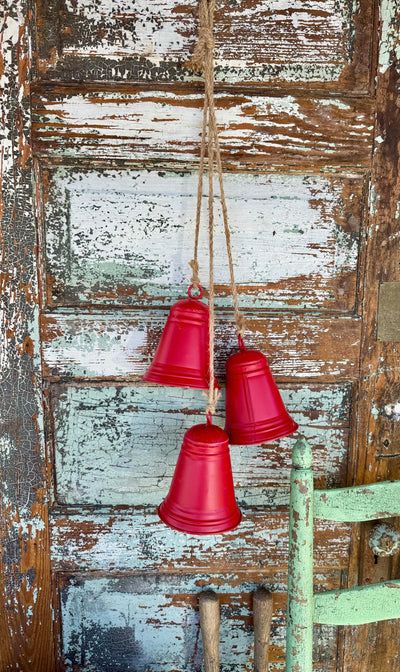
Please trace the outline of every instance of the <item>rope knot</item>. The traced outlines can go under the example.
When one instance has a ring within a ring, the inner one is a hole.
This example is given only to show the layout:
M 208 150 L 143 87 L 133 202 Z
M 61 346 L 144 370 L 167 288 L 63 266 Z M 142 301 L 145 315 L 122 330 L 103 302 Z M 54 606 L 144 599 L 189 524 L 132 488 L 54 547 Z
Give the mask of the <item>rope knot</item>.
M 243 335 L 246 329 L 246 321 L 242 313 L 238 312 L 236 316 L 235 316 L 237 328 L 236 331 L 237 335 L 243 337 Z
M 200 0 L 199 11 L 200 26 L 199 30 L 198 41 L 196 45 L 192 56 L 185 64 L 186 67 L 195 71 L 203 71 L 205 68 L 206 54 L 214 50 L 215 43 L 213 35 L 213 15 L 215 2 L 212 0 L 209 4 L 208 0 Z
M 196 288 L 198 287 L 200 283 L 199 272 L 199 265 L 197 261 L 198 260 L 192 259 L 193 260 L 189 261 L 189 265 L 192 269 L 193 274 L 191 278 L 191 284 Z
M 206 415 L 211 413 L 211 415 L 215 414 L 217 402 L 221 394 L 220 390 L 216 388 L 214 388 L 211 393 L 209 391 L 208 395 L 204 393 L 203 392 L 204 396 L 208 396 L 208 401 L 206 408 Z

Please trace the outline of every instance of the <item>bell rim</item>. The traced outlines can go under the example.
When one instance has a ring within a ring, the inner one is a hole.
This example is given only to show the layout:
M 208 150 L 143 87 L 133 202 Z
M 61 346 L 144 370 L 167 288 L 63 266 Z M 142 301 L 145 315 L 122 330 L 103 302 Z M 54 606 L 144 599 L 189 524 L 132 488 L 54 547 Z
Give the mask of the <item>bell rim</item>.
M 225 427 L 225 431 L 228 435 L 230 445 L 256 445 L 272 441 L 276 439 L 283 438 L 292 434 L 298 430 L 299 426 L 291 417 L 290 422 L 288 421 L 277 426 L 263 427 L 256 429 L 250 429 L 251 425 L 249 425 L 249 429 L 236 429 L 233 427 L 226 424 Z
M 158 506 L 157 511 L 158 515 L 162 522 L 172 529 L 180 532 L 197 536 L 202 536 L 226 533 L 235 529 L 240 525 L 243 517 L 242 513 L 236 503 L 237 509 L 234 516 L 227 517 L 225 520 L 223 529 L 209 529 L 213 526 L 216 527 L 217 523 L 197 524 L 198 528 L 203 527 L 202 531 L 198 530 L 188 529 L 190 525 L 189 520 L 185 526 L 185 519 L 173 515 L 169 509 L 167 513 L 178 522 L 175 524 L 166 518 L 163 514 L 163 509 L 169 506 L 164 501 Z M 222 523 L 218 526 L 221 527 Z

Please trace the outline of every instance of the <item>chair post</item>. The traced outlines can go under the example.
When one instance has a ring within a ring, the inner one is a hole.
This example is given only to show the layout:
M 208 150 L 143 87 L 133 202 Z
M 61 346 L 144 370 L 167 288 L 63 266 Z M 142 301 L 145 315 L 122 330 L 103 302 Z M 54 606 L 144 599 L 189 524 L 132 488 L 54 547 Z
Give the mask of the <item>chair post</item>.
M 312 455 L 311 447 L 303 438 L 296 442 L 293 451 L 293 467 L 291 471 L 290 515 L 289 526 L 288 596 L 287 619 L 286 652 L 286 672 L 312 672 L 313 614 L 314 610 L 313 599 L 313 486 Z

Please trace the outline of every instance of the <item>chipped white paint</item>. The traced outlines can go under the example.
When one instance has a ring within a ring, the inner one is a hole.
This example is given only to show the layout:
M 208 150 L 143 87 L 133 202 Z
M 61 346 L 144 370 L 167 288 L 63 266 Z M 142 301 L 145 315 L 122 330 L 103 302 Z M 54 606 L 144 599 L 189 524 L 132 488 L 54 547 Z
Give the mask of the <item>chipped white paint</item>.
M 129 386 L 69 386 L 60 389 L 51 404 L 54 411 L 57 500 L 61 504 L 142 505 L 158 505 L 167 494 L 184 433 L 191 426 L 205 421 L 204 399 L 200 391 L 176 388 Z M 300 388 L 283 388 L 281 392 L 287 410 L 299 425 L 302 433 L 314 447 L 314 475 L 330 485 L 342 483 L 347 457 L 349 396 L 349 385 L 339 388 L 330 386 L 314 388 L 305 385 Z M 262 446 L 232 446 L 231 459 L 237 499 L 244 504 L 287 504 L 291 456 L 292 436 L 276 442 Z M 224 394 L 221 395 L 214 424 L 224 427 Z
M 380 0 L 380 8 L 381 36 L 379 50 L 379 70 L 383 75 L 393 63 L 396 58 L 398 62 L 400 58 L 400 41 L 398 29 L 398 24 L 395 20 L 396 12 L 398 16 L 399 9 L 397 0 Z
M 400 420 L 400 402 L 397 402 L 397 403 L 385 405 L 384 409 L 384 413 L 387 417 L 396 422 Z
M 220 574 L 233 572 L 286 567 L 288 550 L 288 512 L 265 507 L 253 509 L 242 507 L 243 518 L 239 528 L 232 532 L 202 537 L 176 532 L 161 522 L 155 510 L 143 508 L 120 511 L 103 509 L 95 510 L 86 509 L 81 513 L 78 507 L 66 516 L 56 511 L 52 524 L 52 556 L 53 568 L 63 570 L 135 571 L 168 570 L 197 572 L 205 569 Z M 351 528 L 351 524 L 316 521 L 316 542 L 315 565 L 318 569 L 325 567 L 338 568 L 347 567 Z M 273 553 L 268 553 L 267 549 L 274 549 Z
M 216 49 L 216 81 L 239 82 L 259 82 L 275 79 L 291 81 L 317 81 L 326 82 L 338 80 L 345 66 L 351 59 L 355 16 L 359 10 L 359 2 L 353 2 L 351 8 L 346 0 L 315 0 L 311 4 L 298 0 L 288 3 L 277 0 L 258 0 L 258 2 L 223 3 L 217 6 L 215 25 Z M 62 17 L 62 58 L 100 59 L 119 64 L 131 57 L 146 59 L 146 65 L 142 70 L 167 67 L 178 64 L 177 77 L 191 80 L 193 76 L 178 66 L 192 53 L 198 27 L 197 0 L 190 0 L 184 5 L 178 5 L 170 0 L 159 0 L 150 4 L 141 0 L 133 4 L 124 0 L 116 4 L 108 0 L 67 0 Z M 90 26 L 91 38 L 90 43 L 80 37 L 80 32 L 87 36 L 87 30 L 78 29 L 83 25 Z M 317 42 L 315 35 L 321 36 Z
M 209 587 L 219 593 L 223 608 L 220 629 L 221 670 L 246 670 L 253 655 L 253 630 L 247 625 L 251 617 L 251 596 L 260 585 L 264 585 L 274 594 L 274 617 L 271 643 L 274 651 L 274 660 L 270 662 L 270 670 L 276 672 L 283 669 L 285 623 L 283 603 L 287 587 L 281 573 L 276 573 L 273 579 L 257 574 L 247 579 L 232 573 L 220 578 L 203 573 L 195 575 L 182 574 L 126 576 L 120 579 L 82 576 L 71 577 L 61 589 L 61 602 L 64 625 L 63 630 L 63 651 L 67 659 L 67 670 L 71 670 L 78 659 L 82 671 L 89 672 L 95 663 L 96 672 L 103 672 L 102 664 L 116 672 L 146 672 L 150 669 L 161 672 L 176 670 L 201 670 L 203 656 L 197 602 L 199 591 Z M 336 637 L 333 627 L 319 626 L 315 630 L 318 651 L 330 652 L 332 660 L 336 658 Z M 340 577 L 328 572 L 315 578 L 330 589 L 340 587 Z M 103 642 L 100 650 L 97 644 L 98 638 Z M 324 662 L 324 670 L 332 670 Z
M 49 156 L 108 158 L 114 157 L 144 161 L 170 159 L 185 161 L 198 159 L 202 116 L 202 94 L 175 94 L 171 91 L 135 91 L 129 92 L 101 92 L 81 94 L 74 91 L 64 95 L 48 93 L 35 102 L 35 136 L 42 153 Z M 265 163 L 267 156 L 269 169 L 292 162 L 294 157 L 304 162 L 304 155 L 312 157 L 314 164 L 318 161 L 330 165 L 340 156 L 341 165 L 369 165 L 372 134 L 372 109 L 369 101 L 359 100 L 352 106 L 335 99 L 307 98 L 288 96 L 231 95 L 218 93 L 215 98 L 221 148 L 231 161 L 243 161 L 247 156 Z
M 168 314 L 163 310 L 135 311 L 131 309 L 105 313 L 94 309 L 88 312 L 63 309 L 51 315 L 42 315 L 43 355 L 46 376 L 87 378 L 96 377 L 134 379 L 144 374 L 152 358 Z M 358 368 L 360 320 L 350 317 L 326 317 L 318 315 L 293 315 L 265 316 L 247 311 L 248 329 L 245 334 L 246 346 L 264 351 L 269 358 L 273 375 L 281 379 L 296 378 L 322 380 L 336 380 L 338 375 L 351 378 L 357 375 Z M 216 332 L 216 369 L 218 377 L 223 378 L 226 357 L 238 348 L 231 313 L 217 313 Z M 142 345 L 135 346 L 137 337 Z
M 191 275 L 188 263 L 193 254 L 197 175 L 170 173 L 163 171 L 128 171 L 82 172 L 60 169 L 51 175 L 50 195 L 45 211 L 47 271 L 52 277 L 56 303 L 93 302 L 99 301 L 149 304 L 179 297 Z M 239 302 L 244 305 L 280 308 L 286 305 L 301 307 L 337 306 L 340 298 L 351 309 L 355 300 L 355 277 L 357 265 L 363 178 L 358 176 L 335 177 L 286 175 L 227 174 L 224 180 L 228 206 L 237 282 L 243 292 Z M 219 261 L 215 269 L 216 284 L 230 285 L 220 205 L 216 202 L 215 254 Z M 200 277 L 208 279 L 208 253 L 206 200 L 205 196 L 199 248 Z M 348 284 L 340 296 L 336 287 L 342 272 L 353 275 L 352 288 Z M 231 306 L 230 295 L 217 297 L 217 305 Z
M 9 12 L 3 12 L 0 18 L 0 41 L 1 57 L 2 61 L 0 69 L 0 91 L 5 92 L 9 90 L 10 84 L 9 74 L 13 71 L 12 66 L 13 56 L 12 45 L 16 45 L 18 41 L 20 27 L 24 22 L 24 18 L 20 6 L 16 6 L 17 18 L 14 18 Z M 12 129 L 4 123 L 1 123 L 0 129 L 1 153 L 1 169 L 3 173 L 12 168 L 13 162 L 13 157 L 12 153 L 13 145 L 13 136 Z M 3 120 L 7 117 L 7 105 L 8 101 L 7 96 L 4 94 L 0 96 L 0 106 L 1 116 Z M 19 91 L 19 98 L 21 101 L 21 96 L 23 92 Z M 3 358 L 0 363 L 2 367 Z

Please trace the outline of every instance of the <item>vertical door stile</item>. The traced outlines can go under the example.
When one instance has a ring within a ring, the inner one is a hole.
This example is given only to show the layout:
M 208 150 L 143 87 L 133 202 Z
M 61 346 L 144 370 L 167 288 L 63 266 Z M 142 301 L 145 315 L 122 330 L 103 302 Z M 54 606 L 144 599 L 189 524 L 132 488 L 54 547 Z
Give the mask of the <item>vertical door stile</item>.
M 349 484 L 360 484 L 399 478 L 399 433 L 397 408 L 400 400 L 400 343 L 377 340 L 377 323 L 380 285 L 386 282 L 400 282 L 400 217 L 399 204 L 400 182 L 400 96 L 400 38 L 399 33 L 400 11 L 396 0 L 381 0 L 379 10 L 379 42 L 376 87 L 376 111 L 369 205 L 366 258 L 363 287 L 361 353 L 358 401 L 354 404 Z M 385 622 L 346 629 L 343 666 L 346 671 L 357 670 L 362 658 L 364 668 L 371 672 L 383 669 L 399 670 L 398 643 L 400 625 L 398 621 Z M 397 562 L 389 558 L 379 558 L 377 564 L 367 542 L 371 524 L 355 525 L 349 575 L 349 585 L 373 583 L 398 576 Z
M 32 66 L 32 6 L 27 0 L 7 0 L 0 30 L 0 135 L 1 143 L 0 182 L 0 211 L 1 221 L 0 244 L 1 273 L 0 312 L 0 413 L 1 417 L 0 450 L 0 540 L 2 551 L 2 567 L 0 575 L 0 616 L 1 628 L 0 669 L 4 671 L 55 672 L 53 648 L 47 508 L 46 461 L 44 452 L 41 371 L 40 360 L 38 286 L 36 253 L 37 239 L 33 209 L 33 175 L 30 112 L 30 85 Z

